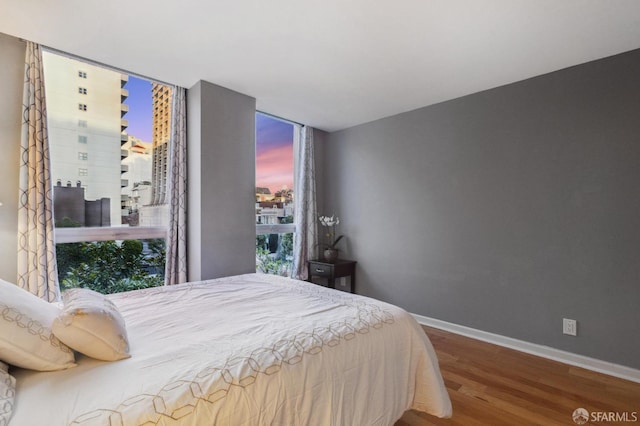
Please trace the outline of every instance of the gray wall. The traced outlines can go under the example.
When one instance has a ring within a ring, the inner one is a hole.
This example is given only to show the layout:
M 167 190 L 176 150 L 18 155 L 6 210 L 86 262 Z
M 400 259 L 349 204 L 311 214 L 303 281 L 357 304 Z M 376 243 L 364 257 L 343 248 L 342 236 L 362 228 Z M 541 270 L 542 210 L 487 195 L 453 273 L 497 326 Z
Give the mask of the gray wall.
M 18 181 L 21 127 L 21 111 L 24 74 L 24 61 L 26 44 L 16 38 L 0 33 L 0 200 L 3 204 L 0 208 L 0 278 L 10 282 L 15 282 L 17 277 L 17 229 Z
M 347 235 L 344 255 L 358 260 L 359 292 L 403 306 L 411 312 L 640 369 L 640 158 L 640 50 L 638 50 L 329 134 L 325 149 L 324 211 L 334 211 L 341 217 L 341 231 Z M 578 338 L 562 335 L 562 317 L 578 320 Z
M 329 134 L 321 130 L 314 129 L 314 152 L 315 166 L 316 188 L 316 202 L 319 209 L 326 205 L 324 198 L 325 170 L 324 163 L 325 165 L 325 155 L 324 150 Z M 319 210 L 319 215 L 326 215 L 331 213 L 322 210 Z
M 208 279 L 251 272 L 255 272 L 255 118 L 256 107 L 255 99 L 219 86 L 201 80 L 188 91 L 188 121 L 189 201 L 189 280 Z

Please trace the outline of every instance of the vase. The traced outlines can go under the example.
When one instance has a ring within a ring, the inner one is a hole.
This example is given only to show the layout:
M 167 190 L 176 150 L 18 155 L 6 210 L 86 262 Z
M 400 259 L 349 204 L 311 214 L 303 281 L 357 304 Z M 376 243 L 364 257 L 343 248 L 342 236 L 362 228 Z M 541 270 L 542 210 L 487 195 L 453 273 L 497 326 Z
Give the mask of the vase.
M 323 256 L 326 262 L 334 262 L 338 257 L 338 250 L 333 248 L 328 248 L 324 250 Z

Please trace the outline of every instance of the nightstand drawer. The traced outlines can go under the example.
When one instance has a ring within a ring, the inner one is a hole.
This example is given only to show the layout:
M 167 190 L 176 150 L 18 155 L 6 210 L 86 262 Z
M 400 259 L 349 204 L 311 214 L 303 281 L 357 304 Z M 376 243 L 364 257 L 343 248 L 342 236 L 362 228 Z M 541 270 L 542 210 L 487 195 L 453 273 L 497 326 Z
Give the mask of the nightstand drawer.
M 333 267 L 329 265 L 325 265 L 311 262 L 310 266 L 311 272 L 312 275 L 329 277 L 333 275 Z
M 307 272 L 308 274 L 307 281 L 317 284 L 322 285 L 326 282 L 326 286 L 332 289 L 335 289 L 336 280 L 345 277 L 350 277 L 350 282 L 349 289 L 351 293 L 355 293 L 355 276 L 356 272 L 355 268 L 356 262 L 351 260 L 337 259 L 332 262 L 328 262 L 323 260 L 311 260 L 307 261 Z M 341 288 L 344 284 L 340 284 Z

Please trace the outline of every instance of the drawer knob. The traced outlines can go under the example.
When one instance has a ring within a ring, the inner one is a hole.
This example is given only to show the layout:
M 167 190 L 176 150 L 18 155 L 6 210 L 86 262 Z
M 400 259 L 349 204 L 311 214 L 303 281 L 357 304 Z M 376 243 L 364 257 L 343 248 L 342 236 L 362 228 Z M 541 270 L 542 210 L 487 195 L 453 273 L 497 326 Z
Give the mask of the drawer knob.
M 316 268 L 316 270 L 314 271 L 319 272 L 324 272 L 324 270 L 322 269 Z

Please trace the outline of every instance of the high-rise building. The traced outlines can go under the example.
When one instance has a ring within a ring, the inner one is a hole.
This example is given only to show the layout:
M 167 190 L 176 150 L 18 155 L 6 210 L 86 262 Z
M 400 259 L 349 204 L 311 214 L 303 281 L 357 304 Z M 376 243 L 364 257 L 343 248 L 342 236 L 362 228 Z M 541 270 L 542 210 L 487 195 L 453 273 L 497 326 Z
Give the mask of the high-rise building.
M 129 94 L 125 88 L 129 76 L 101 67 L 92 65 L 50 52 L 44 51 L 43 57 L 46 79 L 45 84 L 48 118 L 48 130 L 50 145 L 51 165 L 51 178 L 55 182 L 59 181 L 66 186 L 80 182 L 87 200 L 96 200 L 109 199 L 111 226 L 121 225 L 121 189 L 128 184 L 121 176 L 126 170 L 128 166 L 120 164 L 127 154 L 120 146 L 127 141 L 126 130 L 128 124 L 124 117 L 129 108 L 124 102 Z
M 139 224 L 143 226 L 153 226 L 166 225 L 168 221 L 167 175 L 169 167 L 169 146 L 171 131 L 172 91 L 170 87 L 162 84 L 152 83 L 153 112 L 152 159 L 151 202 L 139 209 Z
M 167 187 L 167 172 L 169 165 L 169 144 L 171 133 L 171 102 L 172 92 L 170 87 L 163 84 L 153 83 L 152 88 L 153 110 L 153 164 L 152 168 L 153 182 L 152 205 L 159 205 L 167 203 L 166 195 Z

